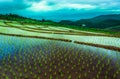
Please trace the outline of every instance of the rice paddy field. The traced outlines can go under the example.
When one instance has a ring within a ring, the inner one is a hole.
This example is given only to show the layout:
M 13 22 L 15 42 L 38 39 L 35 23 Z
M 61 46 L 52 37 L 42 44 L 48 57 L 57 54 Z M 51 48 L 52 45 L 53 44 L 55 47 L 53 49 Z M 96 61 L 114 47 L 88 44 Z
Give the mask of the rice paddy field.
M 105 34 L 101 33 L 99 33 L 80 31 L 76 30 L 62 27 L 47 26 L 37 25 L 23 25 L 17 22 L 13 22 L 3 21 L 1 19 L 0 24 L 0 63 L 0 79 L 120 79 L 120 50 L 119 52 L 120 46 L 120 38 L 116 37 L 110 37 Z

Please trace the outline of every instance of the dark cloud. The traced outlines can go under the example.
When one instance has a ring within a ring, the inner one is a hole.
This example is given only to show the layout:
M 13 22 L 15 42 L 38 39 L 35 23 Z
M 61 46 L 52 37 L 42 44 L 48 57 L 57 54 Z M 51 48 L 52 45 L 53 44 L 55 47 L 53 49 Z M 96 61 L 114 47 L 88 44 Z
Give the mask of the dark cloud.
M 57 20 L 67 19 L 71 20 L 75 20 L 83 18 L 88 18 L 103 14 L 118 13 L 120 13 L 120 9 L 119 4 L 120 6 L 120 0 L 0 0 L 0 13 L 14 13 L 25 16 L 38 19 L 43 18 L 43 17 L 47 19 L 55 20 L 59 21 Z
M 43 0 L 1 0 L 0 3 L 0 13 L 9 12 L 14 12 L 19 10 L 23 10 L 31 6 L 33 2 L 39 2 Z
M 50 6 L 56 5 L 56 3 L 54 2 L 48 2 L 47 5 Z
M 4 1 L 0 2 L 0 12 L 5 12 L 10 11 L 8 12 L 12 11 L 11 12 L 15 10 L 19 10 L 24 9 L 30 6 L 30 5 L 27 4 L 23 1 L 25 0 L 14 0 L 12 1 Z

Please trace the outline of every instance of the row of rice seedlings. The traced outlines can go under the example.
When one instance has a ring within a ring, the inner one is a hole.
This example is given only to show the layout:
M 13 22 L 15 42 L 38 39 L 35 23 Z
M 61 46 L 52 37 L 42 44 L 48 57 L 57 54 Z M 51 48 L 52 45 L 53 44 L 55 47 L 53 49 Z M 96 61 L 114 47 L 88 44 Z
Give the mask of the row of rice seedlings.
M 16 47 L 13 54 L 8 54 L 3 56 L 3 59 L 0 60 L 1 64 L 0 65 L 0 79 L 90 79 L 88 78 L 95 79 L 118 79 L 120 78 L 119 73 L 120 75 L 120 68 L 118 67 L 120 64 L 118 59 L 114 64 L 111 62 L 112 58 L 109 58 L 107 54 L 100 53 L 100 54 L 95 53 L 88 50 L 85 51 L 79 48 L 77 48 L 74 46 L 67 44 L 69 43 L 64 43 L 52 41 L 52 42 L 50 41 L 42 43 L 37 42 L 39 43 L 37 44 L 33 42 L 35 41 L 29 41 L 30 44 L 26 46 L 26 43 L 21 43 L 24 45 L 18 45 L 19 47 L 20 48 Z M 13 44 L 9 42 L 10 46 L 11 45 Z M 14 40 L 16 40 L 15 37 Z

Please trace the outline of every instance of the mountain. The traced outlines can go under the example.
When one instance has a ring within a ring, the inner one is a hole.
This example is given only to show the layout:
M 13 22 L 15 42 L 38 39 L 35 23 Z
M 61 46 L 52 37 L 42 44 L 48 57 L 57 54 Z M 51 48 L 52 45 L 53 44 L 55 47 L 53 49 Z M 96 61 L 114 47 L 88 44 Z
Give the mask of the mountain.
M 74 21 L 68 21 L 70 20 L 65 21 L 63 20 L 58 23 L 64 24 L 71 25 L 79 26 L 80 27 L 84 25 L 87 27 L 92 28 L 98 28 L 103 29 L 111 27 L 120 25 L 120 14 L 111 14 L 109 15 L 102 15 L 95 17 L 94 17 L 90 19 L 83 19 L 79 20 L 72 22 Z
M 108 15 L 103 15 L 97 16 L 93 18 L 91 18 L 92 21 L 101 22 L 102 21 L 111 19 L 116 20 L 120 20 L 120 14 L 112 14 Z

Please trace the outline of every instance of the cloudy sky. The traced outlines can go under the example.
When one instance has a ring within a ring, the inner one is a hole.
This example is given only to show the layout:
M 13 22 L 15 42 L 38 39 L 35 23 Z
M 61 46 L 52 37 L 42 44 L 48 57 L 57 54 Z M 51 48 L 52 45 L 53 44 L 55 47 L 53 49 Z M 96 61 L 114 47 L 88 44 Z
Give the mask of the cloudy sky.
M 56 21 L 63 20 L 61 19 L 65 20 L 69 19 L 70 20 L 76 20 L 86 18 L 90 18 L 98 15 L 105 14 L 119 14 L 120 12 L 120 0 L 0 0 L 0 13 L 4 14 L 9 13 L 13 13 L 18 14 L 20 15 L 29 17 L 39 19 L 43 18 Z

